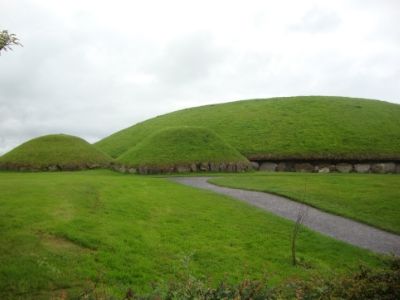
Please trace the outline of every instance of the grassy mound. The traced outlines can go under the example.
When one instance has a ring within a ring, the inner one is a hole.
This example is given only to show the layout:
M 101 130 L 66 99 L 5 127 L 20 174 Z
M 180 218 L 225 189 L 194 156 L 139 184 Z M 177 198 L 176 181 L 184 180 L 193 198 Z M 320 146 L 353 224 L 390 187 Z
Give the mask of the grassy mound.
M 225 142 L 209 129 L 194 127 L 177 127 L 159 130 L 125 153 L 117 159 L 117 162 L 123 165 L 135 167 L 146 167 L 155 168 L 162 171 L 173 171 L 178 169 L 184 171 L 196 171 L 201 169 L 214 171 L 225 170 L 229 171 L 228 167 L 237 169 L 239 166 L 244 168 L 249 165 L 249 161 L 236 150 Z
M 47 135 L 33 139 L 17 147 L 4 155 L 0 159 L 0 169 L 21 170 L 53 170 L 62 169 L 69 170 L 91 168 L 104 166 L 109 164 L 112 159 L 108 156 L 84 140 L 80 138 L 68 135 L 59 134 L 57 135 Z
M 400 105 L 380 101 L 340 97 L 314 96 L 301 97 L 277 98 L 240 101 L 214 105 L 210 105 L 178 111 L 151 119 L 118 132 L 102 140 L 95 144 L 98 148 L 114 157 L 118 157 L 132 147 L 136 145 L 150 134 L 162 128 L 176 126 L 199 126 L 211 129 L 227 142 L 248 158 L 253 159 L 400 159 Z

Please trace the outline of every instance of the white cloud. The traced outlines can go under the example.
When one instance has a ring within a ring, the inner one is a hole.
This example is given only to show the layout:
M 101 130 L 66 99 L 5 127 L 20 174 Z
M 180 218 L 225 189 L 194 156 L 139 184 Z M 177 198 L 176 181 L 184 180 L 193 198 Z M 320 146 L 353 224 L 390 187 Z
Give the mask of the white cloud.
M 309 1 L 185 1 L 181 0 L 161 1 L 56 1 L 34 0 L 14 1 L 0 0 L 2 26 L 19 36 L 25 47 L 0 55 L 0 154 L 33 136 L 61 132 L 78 135 L 92 141 L 152 116 L 190 106 L 248 98 L 316 94 L 338 95 L 375 98 L 400 103 L 400 6 L 397 0 Z
M 332 10 L 322 9 L 318 7 L 314 7 L 307 11 L 298 23 L 288 27 L 294 30 L 303 31 L 309 33 L 320 33 L 333 30 L 337 28 L 340 24 L 341 20 L 338 14 Z

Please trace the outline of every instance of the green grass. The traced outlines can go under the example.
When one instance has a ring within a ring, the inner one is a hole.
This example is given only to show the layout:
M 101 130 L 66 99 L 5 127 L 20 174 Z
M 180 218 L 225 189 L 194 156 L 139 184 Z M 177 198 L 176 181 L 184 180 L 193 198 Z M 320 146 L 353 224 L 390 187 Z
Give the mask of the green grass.
M 353 269 L 361 262 L 379 268 L 381 264 L 377 256 L 367 251 L 339 242 L 306 229 L 300 233 L 298 244 L 298 255 L 312 268 L 294 267 L 290 265 L 290 239 L 293 223 L 238 201 L 209 192 L 180 185 L 163 178 L 145 177 L 121 174 L 103 170 L 92 171 L 49 173 L 22 173 L 0 172 L 0 298 L 48 299 L 63 290 L 72 297 L 92 283 L 99 281 L 101 285 L 122 297 L 122 293 L 129 287 L 137 291 L 149 291 L 151 282 L 174 278 L 182 267 L 182 261 L 189 257 L 190 272 L 197 276 L 205 275 L 215 282 L 225 277 L 231 282 L 240 281 L 246 273 L 255 279 L 267 272 L 275 283 L 290 277 L 307 277 L 317 273 L 342 272 Z
M 149 135 L 165 127 L 184 126 L 198 126 L 208 128 L 212 130 L 233 147 L 250 159 L 289 159 L 293 158 L 306 159 L 378 159 L 383 158 L 400 159 L 400 105 L 381 101 L 339 97 L 313 96 L 297 97 L 249 100 L 191 108 L 156 117 L 115 133 L 95 144 L 100 149 L 114 157 L 118 157 L 126 151 L 141 142 Z
M 212 178 L 210 182 L 220 185 L 237 188 L 267 192 L 270 192 L 288 197 L 295 200 L 309 204 L 313 206 L 329 212 L 351 218 L 382 229 L 400 234 L 400 175 L 356 174 L 337 174 L 271 173 L 257 173 L 253 175 L 237 176 L 232 176 L 221 178 Z
M 133 166 L 158 166 L 165 167 L 177 165 L 206 162 L 220 163 L 239 162 L 248 163 L 248 160 L 235 149 L 228 145 L 210 130 L 204 128 L 190 127 L 179 127 L 175 128 L 169 128 L 158 131 L 148 137 L 118 158 L 117 162 Z
M 52 165 L 75 167 L 85 166 L 92 164 L 106 165 L 111 162 L 111 158 L 107 155 L 94 147 L 83 139 L 73 136 L 61 134 L 55 135 L 48 135 L 36 138 L 26 142 L 0 157 L 0 167 L 12 168 L 24 167 L 41 169 L 40 168 Z

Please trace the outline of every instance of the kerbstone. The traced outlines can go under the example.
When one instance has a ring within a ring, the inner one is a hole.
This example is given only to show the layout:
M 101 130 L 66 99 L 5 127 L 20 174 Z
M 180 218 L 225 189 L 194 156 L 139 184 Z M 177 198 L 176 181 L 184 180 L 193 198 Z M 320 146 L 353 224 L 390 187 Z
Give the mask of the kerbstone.
M 264 162 L 260 165 L 259 170 L 262 171 L 272 172 L 276 171 L 278 164 L 277 164 L 273 162 Z
M 318 169 L 318 173 L 330 173 L 330 168 L 328 167 L 323 167 Z
M 336 170 L 341 173 L 348 173 L 352 171 L 353 170 L 353 166 L 352 164 L 344 163 L 340 163 L 336 165 Z
M 181 165 L 182 166 L 177 166 L 176 169 L 177 172 L 180 173 L 185 173 L 190 172 L 190 167 Z
M 385 163 L 379 163 L 373 164 L 371 168 L 372 172 L 377 173 L 394 173 L 396 170 L 396 164 L 392 162 L 389 162 Z
M 252 161 L 251 162 L 251 167 L 255 170 L 259 170 L 260 168 L 260 164 L 258 162 Z
M 355 164 L 354 166 L 354 170 L 358 173 L 368 173 L 370 171 L 371 167 L 371 165 L 369 164 Z
M 314 166 L 310 163 L 296 163 L 294 166 L 295 171 L 298 172 L 312 172 L 314 170 Z

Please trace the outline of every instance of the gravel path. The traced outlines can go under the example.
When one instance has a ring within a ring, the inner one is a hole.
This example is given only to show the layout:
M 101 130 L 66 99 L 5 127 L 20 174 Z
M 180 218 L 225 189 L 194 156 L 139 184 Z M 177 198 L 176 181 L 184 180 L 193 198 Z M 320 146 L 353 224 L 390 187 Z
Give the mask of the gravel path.
M 207 182 L 210 177 L 176 177 L 170 179 L 176 182 L 198 188 L 209 190 L 235 198 L 273 213 L 288 219 L 296 220 L 298 213 L 300 209 L 306 211 L 306 215 L 302 225 L 324 234 L 345 242 L 380 253 L 400 255 L 400 236 L 395 234 L 389 233 L 361 223 L 342 217 L 333 215 L 303 204 L 278 196 L 262 192 L 257 192 L 216 186 Z

